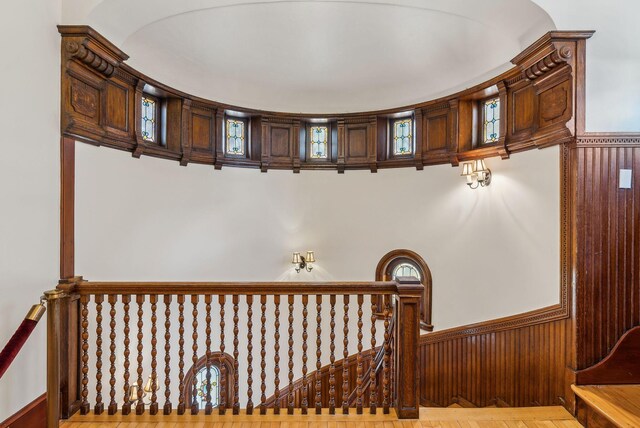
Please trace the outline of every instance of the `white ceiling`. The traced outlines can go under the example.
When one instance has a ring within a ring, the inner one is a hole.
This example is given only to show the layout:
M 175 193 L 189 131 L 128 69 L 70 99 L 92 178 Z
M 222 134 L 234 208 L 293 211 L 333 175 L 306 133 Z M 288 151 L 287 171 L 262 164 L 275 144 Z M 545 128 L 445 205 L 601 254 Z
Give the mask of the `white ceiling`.
M 164 83 L 189 93 L 230 104 L 274 111 L 317 113 L 365 111 L 402 106 L 438 97 L 472 85 L 509 68 L 509 60 L 542 34 L 556 27 L 548 14 L 531 0 L 331 0 L 327 1 L 227 0 L 67 0 L 62 8 L 65 23 L 91 25 L 130 55 L 129 65 Z

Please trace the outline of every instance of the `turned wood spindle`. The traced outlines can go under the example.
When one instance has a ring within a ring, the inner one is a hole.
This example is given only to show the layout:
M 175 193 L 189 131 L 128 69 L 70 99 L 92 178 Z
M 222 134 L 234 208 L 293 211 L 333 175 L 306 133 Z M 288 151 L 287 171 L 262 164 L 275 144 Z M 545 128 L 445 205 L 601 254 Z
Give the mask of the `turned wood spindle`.
M 280 414 L 280 391 L 279 387 L 280 383 L 280 365 L 279 367 L 280 357 L 279 353 L 280 347 L 280 311 L 279 307 L 280 303 L 280 295 L 274 295 L 275 317 L 274 328 L 275 326 L 274 339 L 275 343 L 274 348 L 275 353 L 274 358 L 274 365 L 275 363 L 274 372 L 275 376 L 274 383 L 275 388 L 274 393 L 275 398 L 274 403 L 273 410 L 276 415 Z
M 151 401 L 149 411 L 151 415 L 155 415 L 158 413 L 157 392 L 158 387 L 157 382 L 157 307 L 158 295 L 150 295 L 151 311 Z
M 122 301 L 124 305 L 123 309 L 124 315 L 123 317 L 124 327 L 123 331 L 124 335 L 124 361 L 123 365 L 124 369 L 124 396 L 122 409 L 121 413 L 124 415 L 128 415 L 131 410 L 131 401 L 130 394 L 131 386 L 129 382 L 130 378 L 130 333 L 130 307 L 131 295 L 122 295 Z
M 308 358 L 307 354 L 308 346 L 307 344 L 308 334 L 307 330 L 308 326 L 308 295 L 302 295 L 303 311 L 303 320 L 302 325 L 303 329 L 302 336 L 303 340 L 302 347 L 302 390 L 301 411 L 303 415 L 307 414 L 308 406 L 308 394 L 307 363 Z
M 238 360 L 239 352 L 238 346 L 239 344 L 238 335 L 239 331 L 238 324 L 239 320 L 238 313 L 239 295 L 234 295 L 232 299 L 233 307 L 233 343 L 234 349 L 233 353 L 234 361 L 234 391 L 233 414 L 238 415 L 240 410 L 239 395 L 239 364 Z
M 315 389 L 315 411 L 317 415 L 322 414 L 322 397 L 321 366 L 321 331 L 322 333 L 321 324 L 322 318 L 321 314 L 322 304 L 322 295 L 316 295 L 316 358 Z
M 377 400 L 378 398 L 376 386 L 376 368 L 373 364 L 374 352 L 376 345 L 376 321 L 377 319 L 376 314 L 379 310 L 377 302 L 381 300 L 379 296 L 375 296 L 371 295 L 371 343 L 372 357 L 370 371 L 370 382 L 369 387 L 370 391 L 370 395 L 369 399 L 370 403 L 370 414 L 376 414 L 377 410 Z
M 191 395 L 191 415 L 197 415 L 199 410 L 197 396 L 198 386 L 195 377 L 197 372 L 196 368 L 198 360 L 198 322 L 197 318 L 198 312 L 198 295 L 191 295 L 191 302 L 193 306 L 192 313 L 193 320 L 192 325 L 193 330 L 192 335 L 193 344 L 192 345 L 192 363 L 193 367 L 190 374 L 193 380 L 193 385 Z
M 253 295 L 246 295 L 247 309 L 247 352 L 248 350 L 247 359 L 248 366 L 247 367 L 247 397 L 248 397 L 246 409 L 246 414 L 251 415 L 253 412 L 253 403 L 252 399 L 253 391 L 252 387 L 253 383 L 253 377 L 252 379 L 253 369 L 252 363 L 253 361 L 253 357 L 252 353 L 253 347 L 252 341 L 253 337 L 252 329 L 253 325 L 252 317 L 253 313 L 252 307 L 253 301 Z
M 108 408 L 108 415 L 114 415 L 117 411 L 118 406 L 115 398 L 116 394 L 115 386 L 116 382 L 115 374 L 116 372 L 115 360 L 116 362 L 116 333 L 115 329 L 116 325 L 116 312 L 115 305 L 117 301 L 117 295 L 108 295 L 108 301 L 110 305 L 110 324 L 109 322 L 110 332 L 109 336 L 110 340 L 110 354 L 109 358 L 110 364 L 110 370 L 109 368 L 110 378 L 109 382 L 110 388 L 110 402 Z
M 144 414 L 145 406 L 143 399 L 144 390 L 143 369 L 143 324 L 143 304 L 145 300 L 145 295 L 136 295 L 136 301 L 138 305 L 138 320 L 137 325 L 138 329 L 137 338 L 137 352 L 138 350 L 137 359 L 137 392 L 136 415 L 140 415 Z
M 384 318 L 384 341 L 383 348 L 384 346 L 383 369 L 383 414 L 389 414 L 390 410 L 390 362 L 391 348 L 390 339 L 391 335 L 390 328 L 390 317 L 391 313 L 390 298 L 385 299 Z
M 220 354 L 221 356 L 219 360 L 220 374 L 220 391 L 219 414 L 223 416 L 226 412 L 226 402 L 227 398 L 226 381 L 227 380 L 226 365 L 223 363 L 222 356 L 224 356 L 225 348 L 225 308 L 226 296 L 222 295 L 218 295 L 218 300 L 220 307 Z
M 265 416 L 266 412 L 266 363 L 265 359 L 266 353 L 266 309 L 267 295 L 260 295 L 261 307 L 261 353 L 261 397 L 260 414 Z
M 356 410 L 357 414 L 363 414 L 363 365 L 362 352 L 363 346 L 362 341 L 363 337 L 363 333 L 362 329 L 363 325 L 363 310 L 362 308 L 364 295 L 359 294 L 357 297 L 357 307 L 358 305 L 357 314 L 358 318 L 357 319 L 357 363 L 356 370 L 357 374 L 356 383 Z
M 329 412 L 331 415 L 335 414 L 335 406 L 336 402 L 335 393 L 335 386 L 336 382 L 335 377 L 335 336 L 335 325 L 336 327 L 335 318 L 336 312 L 335 308 L 336 300 L 336 295 L 330 295 L 330 355 L 329 378 Z
M 288 342 L 288 358 L 289 356 L 288 366 L 289 370 L 288 375 L 289 383 L 287 401 L 287 413 L 291 416 L 294 412 L 294 401 L 293 370 L 294 365 L 293 358 L 294 353 L 293 348 L 293 331 L 294 333 L 293 324 L 294 320 L 293 313 L 294 295 L 288 295 L 288 305 L 289 315 L 288 320 L 289 324 L 288 331 L 289 335 Z
M 179 384 L 178 411 L 178 415 L 184 415 L 186 408 L 186 404 L 184 390 L 184 371 L 185 363 L 184 359 L 185 353 L 184 346 L 185 342 L 184 337 L 184 323 L 185 319 L 184 314 L 185 295 L 178 295 L 177 297 L 179 317 L 178 315 L 179 329 L 178 331 L 179 335 L 179 350 L 178 354 L 179 358 L 179 374 L 178 372 Z
M 344 312 L 343 321 L 343 369 L 342 373 L 343 377 L 342 382 L 342 408 L 343 414 L 349 414 L 349 375 L 348 358 L 349 354 L 348 349 L 349 317 L 348 313 L 349 307 L 349 295 L 343 295 L 343 308 Z
M 165 348 L 165 355 L 164 359 L 165 363 L 165 370 L 164 368 L 165 376 L 165 403 L 163 409 L 163 415 L 169 415 L 172 411 L 172 405 L 170 399 L 171 392 L 170 389 L 170 366 L 171 358 L 170 360 L 171 342 L 170 344 L 171 336 L 170 330 L 171 324 L 171 313 L 170 306 L 172 299 L 172 295 L 164 295 L 165 311 Z
M 89 357 L 88 352 L 89 347 L 88 340 L 89 336 L 88 327 L 88 306 L 89 296 L 84 295 L 80 298 L 82 307 L 81 311 L 82 323 L 81 321 L 82 333 L 81 337 L 82 339 L 82 357 L 81 359 L 82 363 L 81 374 L 82 372 L 81 391 L 81 398 L 80 411 L 83 416 L 89 413 L 90 406 L 88 400 L 88 373 L 89 369 L 88 364 Z
M 212 414 L 213 408 L 211 390 L 211 367 L 212 363 L 211 358 L 211 331 L 212 333 L 211 323 L 212 319 L 211 314 L 211 309 L 212 295 L 205 295 L 205 335 L 206 357 L 206 397 L 205 414 L 208 415 Z
M 96 402 L 94 408 L 94 413 L 99 415 L 103 413 L 104 409 L 104 405 L 102 399 L 102 353 L 103 355 L 102 346 L 102 334 L 103 330 L 102 325 L 102 306 L 104 299 L 104 295 L 95 295 L 96 311 L 96 387 Z

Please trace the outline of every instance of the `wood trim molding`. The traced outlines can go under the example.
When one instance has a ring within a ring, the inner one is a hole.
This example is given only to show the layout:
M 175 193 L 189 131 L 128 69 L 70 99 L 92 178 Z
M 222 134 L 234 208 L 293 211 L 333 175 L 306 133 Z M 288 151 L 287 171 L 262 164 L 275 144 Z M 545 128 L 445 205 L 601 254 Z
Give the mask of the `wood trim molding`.
M 5 428 L 44 428 L 46 425 L 46 393 L 43 394 L 1 423 L 0 422 L 0 427 Z
M 585 42 L 593 32 L 549 32 L 512 60 L 513 68 L 483 83 L 448 96 L 398 108 L 368 112 L 312 114 L 272 112 L 224 104 L 181 92 L 143 74 L 126 64 L 128 56 L 89 26 L 58 26 L 62 38 L 61 111 L 61 132 L 63 136 L 83 142 L 129 151 L 136 157 L 147 155 L 175 161 L 183 165 L 194 162 L 213 165 L 218 169 L 227 166 L 258 168 L 265 173 L 270 169 L 287 169 L 292 171 L 333 169 L 340 173 L 348 169 L 368 169 L 374 173 L 380 168 L 411 167 L 421 171 L 425 165 L 449 164 L 456 166 L 460 161 L 495 156 L 507 159 L 510 153 L 572 142 L 577 132 L 576 123 L 581 123 L 576 99 L 583 99 L 583 90 L 578 79 L 583 75 Z M 306 135 L 299 130 L 312 118 L 337 124 L 337 154 L 328 162 L 310 162 L 302 155 L 307 142 L 300 140 Z M 168 141 L 160 146 L 142 142 L 139 125 L 140 97 L 143 92 L 157 97 L 167 108 L 163 124 Z M 501 143 L 484 146 L 477 144 L 477 102 L 487 95 L 499 93 L 502 104 Z M 388 156 L 390 141 L 384 124 L 391 118 L 410 111 L 414 111 L 416 154 L 400 159 Z M 247 158 L 222 157 L 223 138 L 219 121 L 228 112 L 248 121 Z M 214 113 L 199 116 L 198 127 L 181 116 L 191 116 L 195 107 Z M 518 129 L 517 134 L 510 133 L 509 129 Z M 194 141 L 198 148 L 196 157 Z
M 576 140 L 576 147 L 582 148 L 591 147 L 640 147 L 640 133 L 586 133 L 579 136 Z

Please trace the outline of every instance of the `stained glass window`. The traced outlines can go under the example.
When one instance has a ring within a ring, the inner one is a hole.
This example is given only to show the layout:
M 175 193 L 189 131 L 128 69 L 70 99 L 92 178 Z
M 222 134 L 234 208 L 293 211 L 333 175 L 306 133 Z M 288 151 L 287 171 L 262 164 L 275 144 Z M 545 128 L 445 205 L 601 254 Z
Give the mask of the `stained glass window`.
M 394 155 L 408 155 L 413 153 L 412 145 L 413 140 L 412 131 L 412 119 L 404 119 L 393 121 L 393 151 Z
M 498 98 L 495 98 L 490 100 L 485 101 L 483 105 L 483 143 L 489 143 L 496 142 L 500 137 L 500 102 Z
M 230 119 L 226 119 L 226 153 L 233 155 L 245 155 L 245 124 L 242 120 Z
M 315 159 L 328 159 L 328 126 L 314 126 L 310 128 L 310 142 L 311 140 L 310 149 L 310 158 Z
M 156 100 L 148 97 L 143 96 L 142 99 L 141 128 L 142 137 L 144 141 L 152 142 L 156 142 L 157 104 Z
M 198 403 L 199 409 L 205 409 L 207 402 L 208 385 L 207 378 L 207 367 L 205 366 L 197 372 L 194 380 L 196 389 L 196 402 Z M 218 367 L 212 365 L 210 368 L 210 382 L 211 388 L 210 392 L 211 396 L 211 403 L 213 407 L 217 407 L 219 404 L 220 389 L 219 382 L 220 373 Z
M 395 279 L 399 277 L 412 277 L 416 278 L 421 281 L 421 276 L 416 267 L 409 263 L 402 263 L 397 266 L 393 269 L 392 277 Z

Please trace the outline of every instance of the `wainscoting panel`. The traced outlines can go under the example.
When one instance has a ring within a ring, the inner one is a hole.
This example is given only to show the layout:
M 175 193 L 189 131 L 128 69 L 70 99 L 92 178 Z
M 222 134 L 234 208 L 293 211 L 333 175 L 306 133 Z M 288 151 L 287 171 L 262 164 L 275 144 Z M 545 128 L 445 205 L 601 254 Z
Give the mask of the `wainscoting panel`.
M 626 331 L 640 324 L 640 138 L 637 134 L 632 136 L 600 134 L 579 138 L 575 154 L 575 164 L 577 179 L 576 236 L 577 244 L 576 295 L 577 369 L 584 369 L 602 360 Z M 632 189 L 619 189 L 619 169 L 633 169 Z
M 571 319 L 562 319 L 513 329 L 456 336 L 434 334 L 423 336 L 420 348 L 421 392 L 421 406 L 448 406 L 455 403 L 480 407 L 493 406 L 528 406 L 564 404 L 566 395 L 565 368 L 567 364 L 567 345 Z

